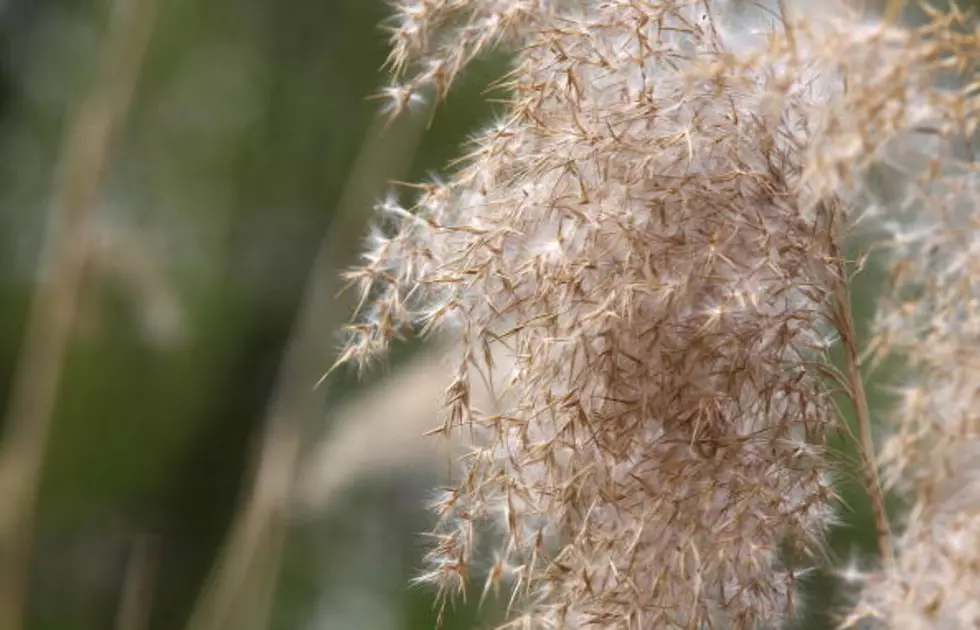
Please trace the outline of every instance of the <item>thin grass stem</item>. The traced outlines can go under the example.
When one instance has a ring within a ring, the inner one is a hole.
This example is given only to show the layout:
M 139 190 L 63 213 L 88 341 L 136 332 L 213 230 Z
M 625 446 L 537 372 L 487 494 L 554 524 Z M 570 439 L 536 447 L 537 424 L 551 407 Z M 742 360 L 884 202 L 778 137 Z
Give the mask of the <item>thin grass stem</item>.
M 16 630 L 22 627 L 32 545 L 34 516 L 44 456 L 57 401 L 74 322 L 91 253 L 91 221 L 95 213 L 102 176 L 108 162 L 114 138 L 126 116 L 154 24 L 158 0 L 118 0 L 114 5 L 101 62 L 100 72 L 64 139 L 53 197 L 50 206 L 35 292 L 29 308 L 25 335 L 14 377 L 0 456 L 0 484 L 8 517 L 0 521 L 0 628 Z

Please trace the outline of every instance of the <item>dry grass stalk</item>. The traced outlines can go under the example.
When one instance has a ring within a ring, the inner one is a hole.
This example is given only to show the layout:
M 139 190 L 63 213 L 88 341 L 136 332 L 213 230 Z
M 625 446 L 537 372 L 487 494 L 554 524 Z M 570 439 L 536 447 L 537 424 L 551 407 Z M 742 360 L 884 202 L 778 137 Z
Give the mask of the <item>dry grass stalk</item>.
M 896 206 L 879 212 L 891 269 L 889 289 L 876 317 L 874 346 L 906 361 L 905 377 L 894 389 L 896 403 L 889 419 L 891 431 L 880 454 L 889 482 L 910 497 L 911 506 L 895 539 L 895 563 L 861 577 L 865 582 L 862 597 L 845 624 L 906 630 L 955 630 L 980 627 L 980 418 L 977 411 L 980 315 L 977 280 L 980 263 L 976 241 L 980 220 L 975 141 L 980 106 L 974 74 L 980 37 L 976 24 L 954 8 L 947 12 L 931 11 L 929 24 L 899 42 L 907 69 L 891 69 L 911 86 L 908 99 L 891 104 L 893 111 L 916 108 L 921 114 L 913 133 L 890 149 L 891 166 L 903 179 Z M 935 88 L 937 79 L 957 87 Z M 916 68 L 934 76 L 919 76 Z
M 320 246 L 270 404 L 252 472 L 254 477 L 231 527 L 224 549 L 188 622 L 189 630 L 219 630 L 227 628 L 265 628 L 269 622 L 290 512 L 294 500 L 297 465 L 310 423 L 319 417 L 322 397 L 315 392 L 324 356 L 330 355 L 333 336 L 343 317 L 335 271 L 356 256 L 356 242 L 352 245 L 349 234 L 362 232 L 369 218 L 363 210 L 369 199 L 408 169 L 423 135 L 427 117 L 405 115 L 390 126 L 383 116 L 369 129 L 332 225 Z
M 36 291 L 30 306 L 24 342 L 15 374 L 0 455 L 0 487 L 3 491 L 5 513 L 0 521 L 0 628 L 16 630 L 22 626 L 32 542 L 33 517 L 45 449 L 59 391 L 63 366 L 91 252 L 91 229 L 103 170 L 107 164 L 114 137 L 125 118 L 154 23 L 157 3 L 153 0 L 114 2 L 99 74 L 68 132 L 60 158 L 58 177 L 50 207 Z
M 144 630 L 149 629 L 155 584 L 160 560 L 158 542 L 150 535 L 141 535 L 133 542 L 125 572 L 114 626 L 115 630 Z
M 976 538 L 977 428 L 973 367 L 977 316 L 973 153 L 978 107 L 974 82 L 961 89 L 936 87 L 939 78 L 964 74 L 980 50 L 980 40 L 958 12 L 931 10 L 920 27 L 900 27 L 822 2 L 818 13 L 776 11 L 761 4 L 695 0 L 402 0 L 394 6 L 391 109 L 397 113 L 430 87 L 442 98 L 465 65 L 492 45 L 509 46 L 517 59 L 507 84 L 514 95 L 505 114 L 474 138 L 471 151 L 450 179 L 426 184 L 411 207 L 386 199 L 361 265 L 347 275 L 361 293 L 361 309 L 341 361 L 366 365 L 406 330 L 451 332 L 460 341 L 454 377 L 447 391 L 444 432 L 471 442 L 456 481 L 433 506 L 440 516 L 430 570 L 419 579 L 437 584 L 444 596 L 467 591 L 483 567 L 483 593 L 508 584 L 515 628 L 776 628 L 800 609 L 796 584 L 807 568 L 787 561 L 822 553 L 824 531 L 834 522 L 833 481 L 824 454 L 824 432 L 840 420 L 829 396 L 838 387 L 852 399 L 860 428 L 859 443 L 884 561 L 848 622 L 880 620 L 892 628 L 974 628 L 980 621 Z M 875 452 L 860 368 L 861 349 L 852 318 L 843 242 L 860 219 L 894 229 L 896 295 L 883 309 L 877 349 L 913 356 L 921 380 L 903 391 L 898 430 L 880 458 Z M 877 472 L 882 463 L 911 483 L 919 498 L 903 532 L 893 539 Z M 898 202 L 868 206 L 867 172 L 884 166 L 905 171 L 907 189 Z M 474 382 L 491 382 L 505 406 L 492 412 L 473 405 Z M 839 338 L 845 347 L 846 373 L 834 369 L 826 353 Z M 498 543 L 488 558 L 477 549 L 486 534 Z
M 445 467 L 440 467 L 452 454 L 443 442 L 428 439 L 426 435 L 433 427 L 441 407 L 441 396 L 451 379 L 447 371 L 447 357 L 444 349 L 438 352 L 426 352 L 382 382 L 331 413 L 334 429 L 318 447 L 307 456 L 296 498 L 301 510 L 326 511 L 352 483 L 368 476 L 421 467 L 444 472 Z M 493 409 L 494 398 L 486 387 L 481 387 L 474 395 L 475 403 L 483 409 Z

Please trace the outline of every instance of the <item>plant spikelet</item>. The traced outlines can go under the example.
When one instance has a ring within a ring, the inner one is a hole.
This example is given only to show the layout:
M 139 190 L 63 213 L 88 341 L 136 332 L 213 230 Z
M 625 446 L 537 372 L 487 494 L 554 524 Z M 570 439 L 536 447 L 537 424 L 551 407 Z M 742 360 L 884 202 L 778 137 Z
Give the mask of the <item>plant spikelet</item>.
M 388 199 L 361 266 L 348 273 L 363 299 L 343 360 L 365 363 L 406 331 L 450 331 L 458 343 L 455 377 L 447 392 L 444 432 L 470 442 L 455 484 L 433 503 L 440 518 L 425 580 L 439 585 L 446 596 L 467 589 L 489 563 L 477 592 L 507 586 L 514 613 L 511 624 L 539 628 L 778 628 L 799 606 L 800 559 L 821 551 L 825 529 L 833 522 L 832 481 L 824 455 L 824 433 L 838 418 L 827 387 L 829 338 L 848 308 L 842 240 L 853 221 L 866 169 L 891 157 L 923 126 L 946 123 L 961 101 L 931 87 L 937 70 L 955 67 L 949 57 L 973 44 L 935 19 L 917 31 L 864 21 L 829 3 L 819 15 L 773 11 L 772 7 L 701 1 L 406 0 L 396 5 L 392 58 L 400 98 L 432 86 L 440 99 L 465 65 L 490 46 L 508 45 L 516 56 L 507 110 L 476 138 L 452 178 L 419 186 L 419 196 L 408 208 Z M 469 394 L 477 379 L 493 384 L 502 402 L 492 413 L 475 407 Z M 962 314 L 943 334 L 975 334 L 970 302 L 944 305 Z M 964 409 L 943 406 L 943 413 L 960 418 L 977 405 L 958 391 Z M 974 442 L 958 461 L 980 451 Z M 943 384 L 967 388 L 969 378 Z
M 905 493 L 911 505 L 895 543 L 895 560 L 866 578 L 861 600 L 845 622 L 901 630 L 954 630 L 980 627 L 980 350 L 980 245 L 978 241 L 980 187 L 973 144 L 976 135 L 978 104 L 975 81 L 969 79 L 980 48 L 980 35 L 959 12 L 933 13 L 929 23 L 900 42 L 901 56 L 892 64 L 879 65 L 878 73 L 892 73 L 917 89 L 893 97 L 887 104 L 893 115 L 882 130 L 900 140 L 885 148 L 883 163 L 899 176 L 890 211 L 882 213 L 883 242 L 890 266 L 889 287 L 876 319 L 873 348 L 903 360 L 905 380 L 893 389 L 894 405 L 888 420 L 891 432 L 879 457 L 890 483 Z

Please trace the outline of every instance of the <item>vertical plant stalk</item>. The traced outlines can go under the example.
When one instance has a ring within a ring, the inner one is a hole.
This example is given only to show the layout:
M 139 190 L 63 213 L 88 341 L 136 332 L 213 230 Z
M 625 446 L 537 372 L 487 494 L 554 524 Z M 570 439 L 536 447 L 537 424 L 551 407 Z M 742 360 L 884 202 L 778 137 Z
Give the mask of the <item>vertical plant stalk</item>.
M 125 575 L 115 625 L 115 630 L 146 630 L 149 626 L 154 584 L 159 564 L 159 547 L 150 535 L 141 535 L 133 545 Z
M 98 75 L 64 140 L 42 248 L 36 287 L 29 309 L 26 330 L 13 382 L 0 453 L 0 488 L 3 492 L 5 517 L 0 522 L 0 628 L 18 630 L 23 625 L 23 608 L 28 582 L 34 515 L 44 455 L 57 400 L 63 370 L 91 248 L 91 220 L 95 210 L 100 184 L 115 134 L 123 123 L 137 80 L 155 19 L 157 0 L 118 0 L 113 7 Z
M 857 448 L 864 477 L 864 485 L 870 500 L 875 526 L 877 545 L 882 562 L 888 565 L 893 561 L 894 554 L 883 488 L 877 466 L 876 452 L 872 430 L 870 413 L 860 369 L 860 356 L 857 339 L 857 332 L 851 309 L 851 298 L 846 275 L 842 275 L 837 288 L 837 326 L 845 354 L 847 389 L 855 415 L 855 420 L 858 427 Z
M 883 21 L 887 23 L 893 23 L 899 19 L 904 9 L 904 0 L 887 0 L 884 12 L 883 13 Z
M 223 551 L 188 622 L 188 630 L 209 630 L 267 628 L 286 536 L 288 510 L 292 504 L 299 455 L 309 422 L 322 412 L 322 396 L 315 393 L 327 357 L 334 355 L 333 333 L 347 321 L 346 301 L 338 299 L 339 270 L 352 261 L 360 251 L 360 237 L 372 216 L 371 207 L 388 183 L 406 174 L 431 117 L 427 111 L 407 111 L 393 120 L 381 113 L 368 132 L 333 221 L 321 245 L 307 284 L 306 292 L 283 361 L 267 414 L 251 487 L 233 523 Z

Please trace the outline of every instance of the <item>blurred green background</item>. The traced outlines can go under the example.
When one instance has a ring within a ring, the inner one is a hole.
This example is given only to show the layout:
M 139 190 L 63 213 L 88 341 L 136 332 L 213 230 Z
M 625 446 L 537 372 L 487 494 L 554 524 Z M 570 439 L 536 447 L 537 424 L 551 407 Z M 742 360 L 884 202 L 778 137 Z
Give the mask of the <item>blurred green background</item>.
M 138 87 L 102 180 L 95 223 L 111 246 L 112 267 L 87 274 L 44 463 L 25 627 L 34 630 L 93 630 L 113 627 L 131 560 L 140 549 L 152 550 L 150 628 L 183 628 L 229 529 L 258 441 L 281 361 L 320 242 L 330 227 L 361 146 L 370 139 L 377 103 L 367 99 L 384 84 L 385 36 L 380 26 L 389 8 L 378 0 L 161 0 Z M 104 0 L 4 0 L 0 5 L 0 380 L 5 404 L 21 342 L 62 139 L 95 77 L 113 4 Z M 422 505 L 434 481 L 420 473 L 357 481 L 325 514 L 293 518 L 270 628 L 431 628 L 431 594 L 408 586 L 425 546 L 420 533 L 429 527 Z M 419 180 L 451 159 L 468 131 L 490 112 L 481 91 L 504 68 L 498 61 L 477 69 L 434 120 L 421 145 L 404 151 L 415 158 L 397 166 L 403 179 Z M 356 385 L 350 377 L 332 390 L 325 408 L 307 423 L 310 439 L 330 430 L 330 408 Z M 459 627 L 471 627 L 473 616 L 462 611 Z M 334 357 L 324 353 L 320 366 L 326 371 Z
M 260 439 L 268 404 L 321 241 L 333 224 L 363 145 L 378 141 L 374 101 L 368 100 L 386 81 L 379 70 L 388 52 L 381 25 L 389 10 L 380 0 L 162 0 L 132 105 L 100 186 L 96 224 L 112 263 L 88 272 L 44 461 L 25 627 L 31 630 L 100 630 L 113 627 L 134 557 L 150 553 L 146 629 L 183 628 L 225 540 Z M 0 0 L 0 369 L 1 395 L 6 395 L 18 357 L 61 140 L 95 74 L 111 6 L 105 0 Z M 357 479 L 323 511 L 291 518 L 269 629 L 423 630 L 434 626 L 431 592 L 407 585 L 420 568 L 428 520 L 423 503 L 439 479 L 425 466 Z M 507 68 L 503 59 L 477 64 L 434 117 L 420 145 L 398 149 L 410 158 L 392 167 L 407 181 L 422 180 L 455 156 L 464 137 L 492 113 L 483 91 Z M 832 537 L 837 556 L 866 555 L 872 546 L 866 503 L 859 490 L 846 484 L 842 495 L 852 508 Z M 334 378 L 318 413 L 306 420 L 304 443 L 312 444 L 331 430 L 331 410 L 359 387 L 352 377 Z M 822 629 L 842 591 L 818 575 L 807 582 L 809 612 L 800 625 Z M 480 614 L 462 605 L 449 618 L 446 629 L 479 627 Z M 864 275 L 855 293 L 867 303 L 876 278 Z M 381 198 L 388 188 L 379 186 L 364 193 Z M 334 357 L 322 354 L 324 371 Z

